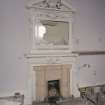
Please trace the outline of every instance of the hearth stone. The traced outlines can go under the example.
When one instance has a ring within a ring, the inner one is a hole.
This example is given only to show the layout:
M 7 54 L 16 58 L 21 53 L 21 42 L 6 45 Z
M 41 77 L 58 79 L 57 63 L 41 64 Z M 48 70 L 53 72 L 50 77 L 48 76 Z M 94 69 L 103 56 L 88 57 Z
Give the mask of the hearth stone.
M 82 105 L 82 101 L 80 97 L 79 98 L 75 98 L 71 97 L 71 98 L 62 99 L 61 101 L 61 99 L 55 103 L 51 103 L 43 101 L 44 102 L 38 102 L 34 101 L 32 105 Z
M 55 103 L 60 100 L 60 97 L 56 96 L 50 96 L 52 97 L 48 97 L 48 102 L 51 103 Z
M 56 103 L 64 99 L 62 96 L 49 96 L 45 98 L 45 102 L 50 103 Z

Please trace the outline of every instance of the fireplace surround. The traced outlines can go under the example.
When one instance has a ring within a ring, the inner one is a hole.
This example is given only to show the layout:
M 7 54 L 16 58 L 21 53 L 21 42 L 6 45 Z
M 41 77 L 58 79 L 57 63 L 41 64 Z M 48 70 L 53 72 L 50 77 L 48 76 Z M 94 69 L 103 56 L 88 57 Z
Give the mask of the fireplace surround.
M 60 0 L 29 0 L 29 1 L 26 7 L 29 13 L 29 25 L 30 33 L 32 37 L 32 45 L 30 51 L 25 55 L 28 60 L 28 77 L 26 91 L 26 96 L 25 100 L 30 104 L 33 101 L 42 101 L 51 94 L 51 96 L 55 95 L 55 90 L 51 91 L 49 91 L 48 86 L 48 82 L 55 81 L 59 81 L 56 91 L 57 91 L 56 95 L 59 95 L 65 98 L 67 98 L 71 96 L 71 95 L 75 95 L 76 91 L 76 83 L 74 82 L 75 77 L 76 61 L 78 55 L 72 53 L 73 48 L 72 41 L 72 18 L 74 14 L 74 9 L 65 1 L 64 0 L 60 1 L 60 6 L 58 2 Z M 50 6 L 46 6 L 46 2 L 48 5 Z
M 59 64 L 57 65 L 52 65 L 36 66 L 34 67 L 35 73 L 36 71 L 36 77 L 35 75 L 36 79 L 36 100 L 38 101 L 42 101 L 49 95 L 48 92 L 50 92 L 50 93 L 52 96 L 56 93 L 52 92 L 52 93 L 49 91 L 48 91 L 48 81 L 50 85 L 49 85 L 50 87 L 49 88 L 53 88 L 52 87 L 56 89 L 57 91 L 58 89 L 58 93 L 60 92 L 59 96 L 60 94 L 61 96 L 66 98 L 70 96 L 70 71 L 72 67 L 72 65 L 64 64 Z M 53 85 L 55 85 L 54 82 L 56 82 L 56 86 L 51 86 L 51 81 L 53 81 Z M 61 81 L 59 83 L 59 86 L 57 85 L 57 81 Z
M 49 82 L 54 81 L 59 81 L 59 93 L 62 97 L 67 98 L 68 98 L 73 95 L 76 96 L 78 92 L 77 93 L 76 86 L 75 76 L 76 64 L 76 60 L 78 56 L 75 54 L 67 53 L 61 54 L 63 53 L 58 53 L 54 51 L 53 54 L 51 53 L 46 52 L 46 53 L 41 52 L 36 54 L 37 53 L 31 53 L 26 55 L 26 57 L 28 61 L 28 78 L 26 90 L 26 95 L 25 99 L 28 104 L 32 103 L 32 101 L 44 101 L 45 99 L 48 95 L 48 80 Z

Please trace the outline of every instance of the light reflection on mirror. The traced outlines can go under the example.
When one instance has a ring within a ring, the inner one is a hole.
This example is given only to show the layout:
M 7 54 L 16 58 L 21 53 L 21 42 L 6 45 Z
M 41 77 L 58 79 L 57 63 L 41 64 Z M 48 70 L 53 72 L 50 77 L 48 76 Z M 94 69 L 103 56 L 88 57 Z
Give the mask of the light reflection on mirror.
M 38 30 L 39 34 L 38 32 L 39 38 L 43 39 L 44 35 L 46 32 L 46 27 L 42 25 L 41 24 L 38 28 Z
M 69 23 L 64 21 L 58 21 L 44 20 L 40 20 L 40 21 L 37 26 L 38 26 L 37 33 L 38 35 L 37 36 L 40 41 L 38 44 L 40 43 L 41 44 L 47 45 L 45 44 L 50 45 L 68 45 L 69 41 Z

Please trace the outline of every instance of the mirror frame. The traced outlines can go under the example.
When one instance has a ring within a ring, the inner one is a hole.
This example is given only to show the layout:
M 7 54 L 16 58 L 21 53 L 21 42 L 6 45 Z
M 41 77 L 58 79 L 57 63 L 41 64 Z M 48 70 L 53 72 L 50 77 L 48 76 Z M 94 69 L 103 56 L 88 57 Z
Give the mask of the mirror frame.
M 32 47 L 31 49 L 32 51 L 37 50 L 47 50 L 45 49 L 50 50 L 66 50 L 64 49 L 71 51 L 72 53 L 72 47 L 73 49 L 72 44 L 72 17 L 75 12 L 75 11 L 70 4 L 63 0 L 58 2 L 52 1 L 54 0 L 49 0 L 48 2 L 44 0 L 35 0 L 37 1 L 30 0 L 27 5 L 26 7 L 29 11 L 29 21 L 30 25 L 29 23 L 30 34 L 32 35 Z M 36 34 L 35 29 L 35 25 L 37 25 L 37 20 L 45 20 L 60 21 L 64 21 L 69 23 L 69 40 L 68 45 L 52 45 L 52 46 L 48 44 L 49 45 L 43 45 L 37 44 L 37 38 L 34 36 L 36 35 L 35 32 Z
M 65 4 L 63 0 L 62 3 L 62 8 L 56 9 L 58 8 L 52 8 L 48 7 L 50 8 L 45 7 L 41 4 L 43 4 L 43 2 L 40 2 L 38 3 L 42 5 L 39 5 L 39 8 L 34 2 L 32 6 L 32 3 L 31 6 L 28 7 L 30 15 L 29 16 L 29 22 L 31 23 L 30 26 L 31 27 L 30 30 L 32 32 L 30 32 L 32 35 L 32 50 L 41 50 L 39 49 L 44 50 L 67 50 L 71 51 L 73 47 L 72 46 L 72 18 L 74 11 L 72 11 L 72 9 L 68 7 L 66 3 Z M 35 27 L 36 25 L 37 27 L 37 21 L 41 21 L 39 20 L 46 20 L 57 21 L 61 21 L 68 22 L 69 24 L 69 40 L 68 45 L 44 45 L 37 44 L 37 38 L 35 37 L 37 33 L 36 34 Z
M 36 42 L 38 42 L 38 40 L 36 36 L 38 36 L 38 28 L 36 28 L 36 30 L 35 31 L 33 30 L 34 38 L 35 49 L 53 49 L 51 50 L 58 49 L 70 49 L 71 45 L 71 22 L 66 20 L 62 20 L 58 19 L 54 20 L 49 19 L 47 20 L 56 21 L 67 22 L 69 26 L 69 28 L 68 32 L 69 30 L 68 35 L 69 39 L 68 40 L 68 44 L 66 45 L 60 44 L 62 45 L 57 45 L 45 44 L 45 45 L 41 43 L 40 44 Z M 42 20 L 46 20 L 48 19 L 40 18 L 35 18 L 34 22 L 35 22 L 33 26 L 33 28 L 34 30 L 36 26 L 37 27 L 38 27 L 38 21 Z

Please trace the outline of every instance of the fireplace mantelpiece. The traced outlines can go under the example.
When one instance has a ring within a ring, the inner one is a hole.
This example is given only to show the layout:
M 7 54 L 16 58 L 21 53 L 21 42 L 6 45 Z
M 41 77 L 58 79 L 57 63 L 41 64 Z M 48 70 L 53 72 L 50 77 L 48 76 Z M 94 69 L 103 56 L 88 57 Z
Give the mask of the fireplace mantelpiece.
M 29 103 L 30 103 L 35 100 L 38 101 L 38 100 L 42 100 L 44 99 L 47 93 L 47 91 L 44 96 L 44 97 L 43 97 L 40 99 L 37 98 L 36 96 L 37 92 L 36 94 L 37 87 L 36 84 L 37 86 L 36 82 L 37 84 L 36 79 L 37 81 L 36 77 L 38 76 L 34 76 L 39 72 L 36 71 L 41 71 L 36 68 L 38 67 L 42 67 L 42 71 L 44 71 L 43 67 L 48 67 L 52 66 L 53 67 L 57 66 L 59 68 L 60 64 L 62 66 L 67 66 L 68 70 L 69 71 L 66 71 L 70 73 L 68 77 L 68 83 L 69 87 L 68 85 L 69 89 L 68 87 L 69 94 L 67 94 L 65 96 L 64 94 L 65 98 L 66 96 L 67 95 L 67 96 L 68 97 L 72 95 L 76 96 L 78 94 L 75 94 L 76 92 L 75 88 L 76 84 L 74 80 L 75 71 L 76 67 L 76 60 L 78 56 L 78 55 L 70 53 L 71 52 L 62 52 L 60 53 L 59 51 L 59 54 L 52 53 L 52 52 L 47 55 L 48 52 L 43 53 L 43 51 L 41 52 L 40 50 L 40 53 L 31 53 L 26 55 L 26 57 L 28 60 L 29 73 L 28 77 L 28 81 L 27 92 L 26 90 L 27 95 L 26 99 L 28 102 Z M 53 73 L 57 73 L 57 74 L 54 76 L 59 75 L 60 75 L 61 72 L 58 72 L 58 73 L 57 72 L 57 70 L 53 71 L 54 70 L 49 70 L 48 71 L 48 75 L 50 71 L 51 71 L 52 74 L 55 74 Z M 51 81 L 53 79 L 58 79 L 55 77 L 54 77 L 54 78 L 50 76 Z M 64 73 L 66 73 L 65 70 L 66 72 L 65 68 L 64 71 L 63 69 Z M 59 70 L 58 71 L 62 71 L 60 70 L 58 69 Z M 44 73 L 46 72 L 41 72 Z M 71 68 L 68 68 L 69 67 Z
M 63 97 L 69 97 L 70 95 L 74 95 L 75 97 L 74 83 L 75 85 L 74 78 L 74 74 L 76 67 L 76 62 L 77 56 L 76 54 L 72 54 L 72 47 L 73 49 L 72 40 L 72 19 L 74 12 L 73 8 L 68 3 L 63 0 L 29 0 L 29 2 L 26 7 L 29 13 L 29 24 L 30 30 L 29 30 L 32 37 L 32 47 L 30 53 L 29 53 L 25 55 L 28 60 L 28 72 L 29 70 L 28 77 L 26 93 L 27 94 L 26 99 L 28 104 L 33 103 L 31 102 L 35 100 L 38 101 L 42 101 L 47 95 L 47 91 L 45 83 L 48 80 L 60 80 L 61 88 L 60 90 Z M 50 70 L 51 68 L 55 68 L 54 70 Z M 38 80 L 42 84 L 37 84 L 39 83 Z M 42 77 L 41 82 L 40 80 Z M 48 33 L 45 32 L 47 31 Z

